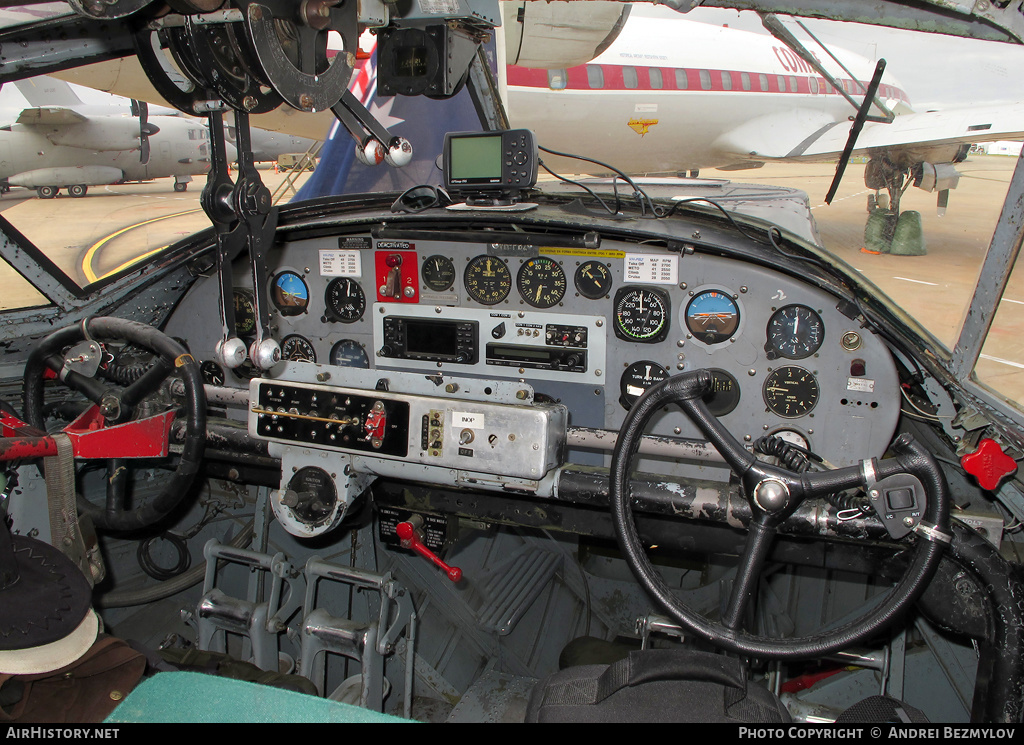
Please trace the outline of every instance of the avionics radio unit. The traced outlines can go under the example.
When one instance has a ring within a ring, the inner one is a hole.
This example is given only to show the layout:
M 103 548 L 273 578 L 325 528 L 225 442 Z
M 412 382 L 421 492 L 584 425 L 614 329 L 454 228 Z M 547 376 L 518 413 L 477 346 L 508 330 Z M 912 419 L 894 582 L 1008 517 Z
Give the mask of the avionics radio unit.
M 527 378 L 605 384 L 606 325 L 604 317 L 529 311 L 496 311 L 484 309 L 377 304 L 374 309 L 374 329 L 375 367 L 435 371 L 441 369 L 490 377 Z

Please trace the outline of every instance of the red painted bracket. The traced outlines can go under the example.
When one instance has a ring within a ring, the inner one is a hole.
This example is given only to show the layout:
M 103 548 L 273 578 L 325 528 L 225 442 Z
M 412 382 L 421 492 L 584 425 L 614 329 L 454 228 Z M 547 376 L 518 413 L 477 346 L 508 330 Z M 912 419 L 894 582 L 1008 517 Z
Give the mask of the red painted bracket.
M 91 406 L 64 430 L 71 440 L 75 457 L 89 459 L 130 458 L 153 458 L 166 456 L 169 451 L 169 432 L 175 416 L 173 411 L 108 427 L 97 406 Z M 57 447 L 52 437 L 10 415 L 0 412 L 0 462 L 57 455 Z

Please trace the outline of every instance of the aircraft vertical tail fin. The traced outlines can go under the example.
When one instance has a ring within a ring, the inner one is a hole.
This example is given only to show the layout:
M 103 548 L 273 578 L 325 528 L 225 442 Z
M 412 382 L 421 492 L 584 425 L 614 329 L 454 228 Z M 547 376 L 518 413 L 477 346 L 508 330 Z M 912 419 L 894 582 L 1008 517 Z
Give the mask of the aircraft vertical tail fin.
M 16 86 L 32 107 L 61 106 L 68 107 L 82 105 L 82 101 L 67 82 L 46 76 L 42 76 L 34 78 L 16 81 Z

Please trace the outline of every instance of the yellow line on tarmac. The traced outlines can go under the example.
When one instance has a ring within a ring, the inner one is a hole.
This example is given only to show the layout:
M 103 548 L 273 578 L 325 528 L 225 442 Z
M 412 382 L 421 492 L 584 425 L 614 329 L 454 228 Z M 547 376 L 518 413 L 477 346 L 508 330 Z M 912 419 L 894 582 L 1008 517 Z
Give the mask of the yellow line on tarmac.
M 143 226 L 160 221 L 202 211 L 199 207 L 197 208 L 176 213 L 155 217 L 121 229 L 111 234 L 90 246 L 82 260 L 82 271 L 88 283 L 97 282 L 100 278 L 92 268 L 92 262 L 99 250 L 110 241 L 128 232 Z M 108 276 L 142 259 L 152 255 L 163 248 L 158 248 L 136 257 L 112 270 L 102 276 Z

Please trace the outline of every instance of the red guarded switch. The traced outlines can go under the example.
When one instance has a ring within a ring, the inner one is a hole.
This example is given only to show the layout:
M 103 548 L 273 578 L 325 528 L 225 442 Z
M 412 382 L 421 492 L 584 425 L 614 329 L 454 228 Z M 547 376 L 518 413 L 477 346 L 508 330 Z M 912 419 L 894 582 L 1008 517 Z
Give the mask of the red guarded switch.
M 418 258 L 415 250 L 380 250 L 375 253 L 375 281 L 378 302 L 403 302 L 414 303 L 419 301 L 419 287 Z
M 980 486 L 984 489 L 990 491 L 995 490 L 1003 479 L 1017 470 L 1017 464 L 1014 459 L 1005 454 L 997 442 L 987 438 L 981 440 L 975 452 L 967 454 L 961 457 L 961 464 L 966 471 L 976 477 Z
M 422 524 L 422 519 L 417 516 L 413 516 L 410 521 L 402 522 L 397 525 L 396 532 L 403 548 L 410 549 L 418 553 L 446 572 L 449 579 L 453 582 L 459 582 L 462 576 L 462 569 L 448 565 L 435 554 L 423 543 L 421 531 L 415 522 Z

